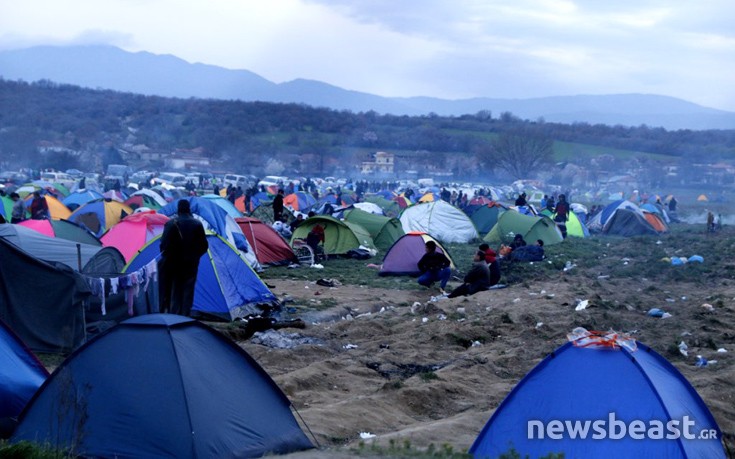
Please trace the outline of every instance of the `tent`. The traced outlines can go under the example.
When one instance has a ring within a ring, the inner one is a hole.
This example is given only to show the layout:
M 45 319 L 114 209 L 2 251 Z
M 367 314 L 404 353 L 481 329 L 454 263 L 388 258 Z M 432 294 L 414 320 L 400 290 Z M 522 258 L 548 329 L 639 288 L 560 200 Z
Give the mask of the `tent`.
M 324 229 L 325 240 L 323 244 L 325 253 L 329 255 L 342 255 L 361 246 L 371 249 L 375 248 L 375 244 L 368 231 L 360 225 L 346 221 L 342 221 L 326 215 L 318 215 L 305 219 L 295 230 L 292 236 L 291 243 L 296 239 L 305 239 L 313 227 L 320 224 Z
M 516 386 L 495 411 L 468 452 L 476 458 L 498 457 L 513 447 L 520 457 L 538 457 L 561 452 L 568 458 L 604 457 L 693 458 L 725 458 L 718 427 L 713 417 L 695 390 L 678 370 L 662 356 L 641 343 L 620 345 L 605 339 L 598 341 L 578 341 L 566 343 L 533 368 Z M 693 421 L 690 432 L 699 434 L 704 428 L 718 434 L 708 439 L 652 438 L 656 433 L 648 428 L 656 423 L 664 424 L 659 435 L 668 434 L 667 423 L 674 420 L 681 429 L 685 418 Z M 549 430 L 539 431 L 555 420 L 560 421 L 563 433 L 558 437 Z M 575 422 L 581 427 L 586 423 L 589 427 L 584 435 L 578 429 L 576 437 L 565 426 Z M 632 431 L 635 420 L 644 424 L 646 436 Z M 621 426 L 630 427 L 629 434 L 619 435 Z
M 274 214 L 272 204 L 268 203 L 269 204 L 263 204 L 257 207 L 251 212 L 250 216 L 258 219 L 262 221 L 267 224 L 271 224 L 274 223 Z M 287 217 L 287 221 L 291 221 L 295 218 L 294 213 L 290 208 L 284 207 L 282 215 L 284 215 Z
M 0 320 L 0 438 L 6 437 L 1 426 L 7 423 L 2 420 L 9 418 L 15 418 L 19 415 L 26 404 L 48 376 L 46 369 L 12 330 Z
M 4 217 L 7 222 L 11 222 L 12 208 L 14 203 L 10 197 L 4 195 L 0 197 L 0 214 Z
M 544 241 L 545 245 L 550 245 L 558 243 L 563 240 L 561 233 L 554 221 L 545 216 L 536 217 L 532 216 L 524 215 L 514 211 L 506 211 L 500 215 L 496 224 L 493 228 L 484 238 L 485 242 L 499 244 L 509 244 L 513 239 L 516 234 L 521 234 L 525 240 L 529 243 L 540 239 Z
M 397 217 L 400 215 L 401 209 L 397 202 L 392 200 L 388 200 L 378 196 L 374 196 L 370 197 L 366 197 L 365 200 L 366 202 L 373 203 L 379 206 L 382 210 L 383 214 L 389 217 Z
M 192 214 L 199 217 L 205 228 L 211 230 L 227 239 L 227 241 L 243 253 L 247 262 L 253 267 L 258 268 L 257 261 L 249 246 L 248 242 L 246 238 L 232 216 L 213 200 L 200 197 L 186 197 L 182 199 L 189 201 Z M 178 206 L 178 198 L 157 211 L 166 216 L 172 217 L 176 214 Z
M 391 218 L 364 211 L 358 208 L 354 208 L 345 212 L 345 221 L 357 224 L 367 230 L 378 249 L 386 250 L 392 246 L 401 236 L 405 234 L 400 222 L 397 218 Z
M 198 321 L 174 315 L 152 314 L 127 320 L 87 343 L 63 362 L 47 380 L 28 405 L 10 442 L 30 441 L 85 457 L 260 457 L 313 448 L 291 413 L 289 400 L 259 364 L 234 342 Z
M 592 231 L 602 231 L 607 222 L 618 209 L 627 209 L 638 213 L 641 217 L 643 216 L 639 206 L 632 202 L 620 199 L 613 202 L 608 205 L 594 216 L 590 220 L 587 224 L 588 228 Z
M 589 237 L 589 231 L 584 223 L 580 219 L 576 212 L 568 212 L 568 219 L 565 224 L 567 231 L 568 236 L 584 238 L 585 237 Z M 552 221 L 556 216 L 554 212 L 551 217 Z
M 99 237 L 108 229 L 117 223 L 124 217 L 133 213 L 133 209 L 121 202 L 115 201 L 105 198 L 91 201 L 81 206 L 74 211 L 68 219 L 87 228 L 94 234 Z
M 46 200 L 49 210 L 49 214 L 51 219 L 59 220 L 60 219 L 69 219 L 71 212 L 67 206 L 63 204 L 60 200 L 53 196 L 49 194 L 42 195 Z M 25 205 L 26 209 L 30 209 L 30 206 L 33 199 L 33 195 L 29 195 L 29 196 L 25 198 Z
M 469 205 L 463 209 L 475 226 L 480 235 L 484 235 L 488 233 L 497 222 L 497 220 L 502 210 L 502 206 L 491 201 L 487 204 Z
M 318 201 L 310 194 L 302 191 L 298 191 L 285 196 L 283 202 L 284 206 L 301 212 L 306 212 L 314 206 Z
M 398 239 L 390 248 L 385 255 L 379 274 L 381 276 L 417 276 L 421 273 L 418 269 L 418 262 L 425 253 L 425 242 L 432 240 L 437 244 L 437 250 L 443 253 L 449 258 L 451 264 L 450 269 L 456 269 L 452 259 L 448 251 L 443 247 L 441 243 L 428 234 L 423 232 L 409 232 Z
M 153 212 L 143 212 L 141 213 L 135 213 L 126 217 L 107 231 L 101 238 L 101 242 L 103 246 L 117 248 L 123 256 L 126 262 L 129 262 L 146 243 L 163 232 L 164 225 L 170 219 L 167 216 Z
M 701 194 L 697 197 L 697 201 L 702 202 L 708 201 L 709 200 L 707 196 L 705 194 Z
M 235 220 L 245 235 L 259 263 L 263 265 L 282 265 L 297 261 L 293 250 L 278 232 L 270 226 L 255 218 L 249 217 L 240 217 Z
M 154 210 L 158 210 L 163 206 L 158 203 L 158 201 L 145 194 L 140 194 L 136 195 L 133 195 L 124 201 L 124 204 L 128 205 L 131 209 L 135 210 L 143 208 Z
M 214 194 L 207 194 L 200 197 L 212 201 L 220 207 L 227 212 L 228 215 L 234 218 L 242 217 L 243 213 L 231 202 L 225 198 Z
M 404 210 L 399 218 L 405 232 L 419 231 L 428 233 L 433 237 L 444 243 L 467 243 L 479 237 L 476 228 L 468 216 L 460 210 L 443 201 L 439 201 L 414 205 Z
M 207 235 L 208 249 L 199 262 L 192 312 L 202 316 L 227 321 L 263 312 L 257 305 L 272 304 L 278 301 L 248 264 L 241 253 L 221 236 L 209 231 Z M 160 234 L 150 240 L 131 260 L 123 271 L 128 272 L 137 271 L 160 255 Z
M 72 211 L 81 206 L 91 201 L 103 198 L 102 194 L 97 192 L 93 190 L 86 189 L 84 190 L 78 190 L 70 194 L 63 199 L 62 202 L 65 205 Z
M 99 273 L 100 266 L 108 266 L 107 272 L 118 272 L 124 264 L 124 259 L 117 249 L 101 247 L 98 242 L 93 245 L 47 236 L 29 228 L 15 224 L 2 224 L 0 228 L 0 238 L 20 248 L 32 256 L 45 261 L 61 263 L 77 271 L 88 273 L 92 272 Z
M 63 264 L 43 261 L 33 256 L 12 243 L 6 238 L 0 236 L 0 292 L 0 319 L 21 338 L 28 347 L 37 352 L 68 352 L 83 342 L 85 333 L 84 312 L 85 302 L 91 294 L 90 288 L 80 274 Z M 15 225 L 0 225 L 1 228 Z
M 646 219 L 641 211 L 635 211 L 621 208 L 615 211 L 615 213 L 609 218 L 602 231 L 603 234 L 627 237 L 642 235 L 655 235 L 659 233 Z
M 158 192 L 152 189 L 144 188 L 134 192 L 131 196 L 144 196 L 149 199 L 145 201 L 152 201 L 156 203 L 157 208 L 165 206 L 167 202 L 163 195 Z
M 99 246 L 102 245 L 99 239 L 86 228 L 67 220 L 26 220 L 17 224 L 32 229 L 44 235 L 81 243 Z
M 656 231 L 656 232 L 661 233 L 668 232 L 668 227 L 661 217 L 658 213 L 649 212 L 647 211 L 643 211 L 643 215 L 646 220 Z
M 384 215 L 384 211 L 378 204 L 370 202 L 358 202 L 353 205 L 354 207 L 367 212 L 378 215 Z

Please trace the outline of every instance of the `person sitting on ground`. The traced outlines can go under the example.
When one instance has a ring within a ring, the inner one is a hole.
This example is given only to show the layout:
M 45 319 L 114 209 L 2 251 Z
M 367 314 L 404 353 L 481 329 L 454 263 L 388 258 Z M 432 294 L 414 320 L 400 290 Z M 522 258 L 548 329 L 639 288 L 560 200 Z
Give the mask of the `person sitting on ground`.
M 490 274 L 490 286 L 496 285 L 500 279 L 500 265 L 497 254 L 494 250 L 490 248 L 488 244 L 484 243 L 479 246 L 479 250 L 483 251 L 485 255 L 485 260 L 488 266 Z
M 545 258 L 544 247 L 543 249 L 544 244 L 543 240 L 538 239 L 535 244 L 523 246 L 513 250 L 510 257 L 512 261 L 527 261 L 525 262 L 541 261 Z
M 291 222 L 290 227 L 292 234 L 298 226 L 303 223 L 304 219 L 304 215 L 301 213 L 299 213 L 294 221 Z
M 453 290 L 447 297 L 454 298 L 460 296 L 472 295 L 478 292 L 487 290 L 490 286 L 490 270 L 485 260 L 486 256 L 486 251 L 479 250 L 474 254 L 472 267 L 464 278 L 464 283 Z
M 418 268 L 421 273 L 418 279 L 418 283 L 426 287 L 430 287 L 435 282 L 440 281 L 440 292 L 444 294 L 446 285 L 451 275 L 450 262 L 443 252 L 437 251 L 437 246 L 435 241 L 430 240 L 425 243 L 425 250 L 426 252 L 418 262 Z
M 514 250 L 519 247 L 526 246 L 526 242 L 521 234 L 516 234 L 513 241 L 511 242 L 509 246 L 511 250 Z

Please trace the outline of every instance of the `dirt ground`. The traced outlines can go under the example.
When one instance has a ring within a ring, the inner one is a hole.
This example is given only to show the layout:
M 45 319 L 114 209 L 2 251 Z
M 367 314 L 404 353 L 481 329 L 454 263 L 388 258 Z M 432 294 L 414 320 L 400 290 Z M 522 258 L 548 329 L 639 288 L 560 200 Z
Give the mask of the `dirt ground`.
M 662 286 L 639 276 L 628 278 L 598 276 L 599 272 L 569 274 L 559 270 L 557 278 L 539 282 L 517 284 L 467 297 L 429 302 L 435 290 L 392 290 L 345 285 L 329 288 L 307 281 L 268 279 L 278 297 L 289 296 L 314 307 L 292 308 L 290 316 L 302 318 L 306 324 L 304 329 L 289 328 L 267 331 L 239 344 L 259 362 L 285 392 L 322 449 L 291 455 L 295 457 L 349 457 L 361 441 L 387 447 L 392 441 L 418 448 L 450 446 L 454 452 L 465 452 L 508 392 L 546 355 L 567 341 L 566 334 L 579 325 L 591 330 L 613 330 L 631 332 L 635 338 L 669 359 L 687 378 L 707 404 L 723 432 L 730 456 L 735 454 L 735 306 L 735 287 L 724 282 L 716 293 L 720 299 L 711 311 L 701 305 L 713 302 L 713 291 L 688 282 Z M 647 307 L 660 307 L 674 315 L 668 318 L 647 317 Z M 294 344 L 292 348 L 280 349 L 268 344 L 270 336 Z M 703 368 L 694 366 L 697 354 L 718 362 Z M 689 357 L 681 355 L 676 346 L 682 340 L 689 346 Z M 574 311 L 579 300 L 589 300 L 588 309 Z M 311 344 L 296 344 L 306 338 L 312 338 Z M 361 433 L 376 436 L 361 440 Z

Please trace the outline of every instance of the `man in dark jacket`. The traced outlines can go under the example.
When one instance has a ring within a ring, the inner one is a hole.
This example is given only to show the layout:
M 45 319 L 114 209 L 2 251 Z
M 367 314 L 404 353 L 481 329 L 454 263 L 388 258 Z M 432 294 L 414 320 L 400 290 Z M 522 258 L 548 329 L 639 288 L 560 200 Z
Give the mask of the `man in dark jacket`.
M 426 252 L 418 263 L 418 268 L 421 273 L 418 279 L 418 284 L 429 287 L 435 282 L 440 281 L 440 290 L 442 294 L 451 275 L 450 262 L 448 258 L 441 252 L 437 251 L 437 246 L 435 242 L 431 240 L 425 243 L 425 248 Z
M 453 290 L 448 296 L 450 298 L 466 295 L 472 295 L 478 292 L 487 290 L 490 286 L 490 273 L 489 268 L 485 260 L 485 252 L 479 249 L 474 255 L 472 267 L 464 278 L 464 283 Z
M 186 316 L 190 314 L 193 305 L 194 293 L 200 258 L 208 250 L 208 244 L 202 223 L 192 215 L 189 201 L 182 199 L 178 201 L 177 216 L 165 224 L 160 243 L 161 258 L 159 262 L 159 283 L 160 311 Z
M 281 221 L 284 208 L 284 191 L 281 189 L 279 189 L 277 194 L 274 198 L 272 205 L 273 210 L 274 214 L 274 222 Z

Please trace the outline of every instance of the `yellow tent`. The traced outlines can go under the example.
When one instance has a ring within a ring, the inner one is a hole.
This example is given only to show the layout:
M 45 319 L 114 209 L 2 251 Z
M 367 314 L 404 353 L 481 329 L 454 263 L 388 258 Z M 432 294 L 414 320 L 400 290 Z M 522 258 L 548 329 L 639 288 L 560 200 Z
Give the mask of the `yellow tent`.
M 697 199 L 697 201 L 708 201 L 708 199 L 706 195 L 705 194 L 701 194 Z

